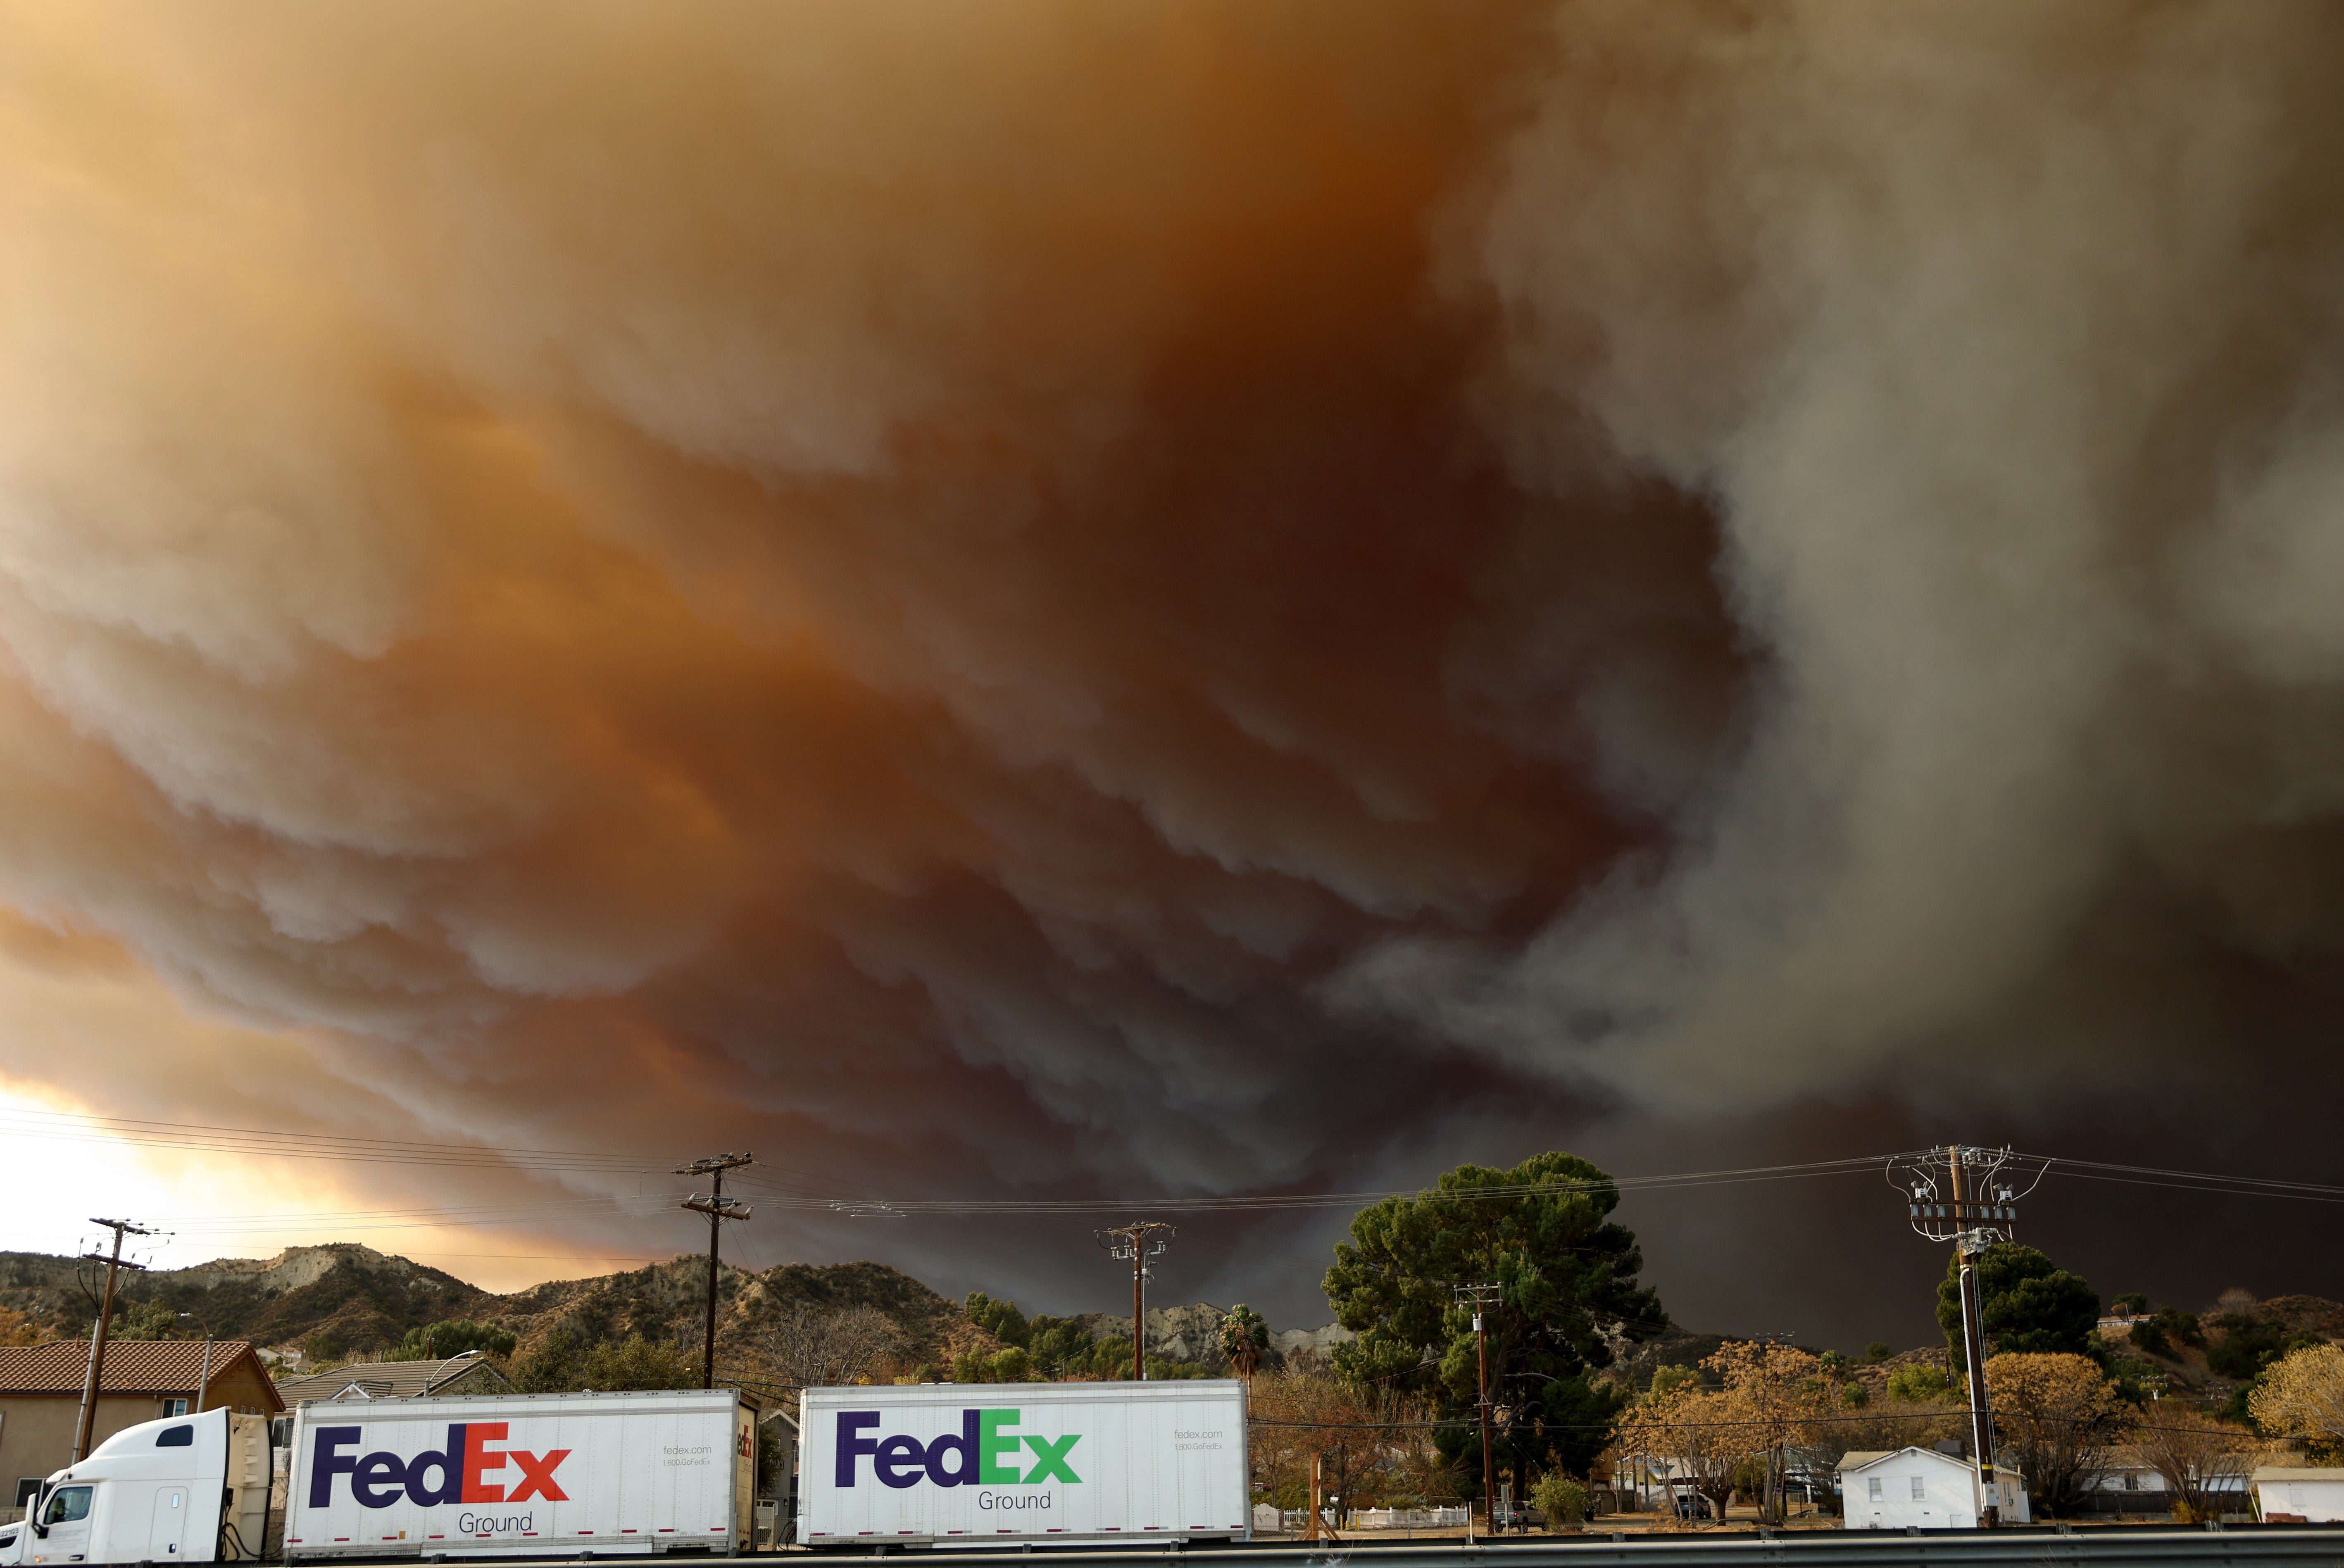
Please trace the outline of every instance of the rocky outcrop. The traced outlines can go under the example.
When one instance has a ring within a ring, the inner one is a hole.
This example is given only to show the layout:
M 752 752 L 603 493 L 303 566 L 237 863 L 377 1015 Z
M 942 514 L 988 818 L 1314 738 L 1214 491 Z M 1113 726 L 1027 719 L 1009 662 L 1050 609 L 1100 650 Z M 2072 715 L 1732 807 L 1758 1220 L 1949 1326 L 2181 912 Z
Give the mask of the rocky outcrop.
M 1306 1351 L 1323 1358 L 1337 1345 L 1355 1340 L 1357 1334 L 1335 1322 L 1311 1330 L 1291 1329 L 1272 1331 L 1270 1337 L 1272 1350 L 1282 1359 L 1293 1358 L 1298 1352 Z
M 1219 1333 L 1227 1310 L 1206 1302 L 1147 1310 L 1147 1316 L 1148 1354 L 1170 1361 L 1194 1362 L 1218 1369 L 1227 1365 Z M 1318 1329 L 1288 1329 L 1271 1333 L 1271 1361 L 1275 1363 L 1299 1351 L 1323 1356 L 1332 1346 L 1357 1338 L 1350 1331 L 1332 1323 Z M 1085 1314 L 1073 1320 L 1101 1340 L 1128 1340 L 1132 1320 L 1111 1314 Z

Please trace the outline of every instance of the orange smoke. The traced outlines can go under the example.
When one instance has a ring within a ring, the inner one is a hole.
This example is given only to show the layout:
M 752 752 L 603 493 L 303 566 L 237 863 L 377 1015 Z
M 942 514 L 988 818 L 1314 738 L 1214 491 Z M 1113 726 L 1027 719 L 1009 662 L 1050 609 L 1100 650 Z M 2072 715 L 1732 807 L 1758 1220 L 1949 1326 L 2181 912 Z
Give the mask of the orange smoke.
M 2327 875 L 2278 869 L 2335 812 L 2319 729 L 2344 638 L 2329 599 L 2333 393 L 2319 371 L 2330 195 L 2284 150 L 2327 124 L 2318 17 L 2258 9 L 1913 8 L 1889 21 L 1832 7 L 1006 4 L 262 8 L 232 31 L 167 12 L 22 9 L 0 25 L 0 899 L 55 928 L 120 943 L 197 1008 L 294 1040 L 357 1098 L 281 1108 L 327 1126 L 387 1114 L 451 1137 L 687 1152 L 752 1143 L 844 1179 L 986 1190 L 1243 1189 L 1442 1157 L 1605 1104 L 1657 1115 L 1867 1093 L 1951 1042 L 2046 1096 L 2144 1026 L 2175 1058 L 2222 1031 L 2229 956 L 2333 952 Z M 126 1111 L 204 1112 L 159 1040 L 0 1067 Z M 2138 917 L 2137 877 L 2205 901 L 2157 927 L 2189 957 L 2139 975 L 2092 938 Z M 2212 59 L 2227 97 L 2181 85 Z

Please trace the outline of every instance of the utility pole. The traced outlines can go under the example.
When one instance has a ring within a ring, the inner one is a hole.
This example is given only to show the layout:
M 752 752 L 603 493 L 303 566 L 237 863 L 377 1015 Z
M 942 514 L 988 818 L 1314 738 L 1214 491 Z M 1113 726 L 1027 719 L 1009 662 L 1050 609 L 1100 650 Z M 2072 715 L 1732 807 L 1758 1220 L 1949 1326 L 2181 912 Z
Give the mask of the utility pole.
M 695 1192 L 680 1207 L 708 1215 L 710 1229 L 703 1378 L 703 1389 L 712 1389 L 718 1289 L 720 1223 L 727 1219 L 745 1220 L 752 1217 L 752 1210 L 744 1205 L 725 1203 L 722 1192 L 723 1174 L 727 1170 L 753 1164 L 753 1155 L 731 1153 L 704 1158 L 675 1170 L 675 1174 L 712 1176 L 712 1196 L 704 1200 Z
M 94 1332 L 72 1462 L 77 1464 L 91 1451 L 97 1394 L 102 1376 L 104 1356 L 114 1308 L 118 1270 L 124 1268 L 143 1271 L 144 1266 L 134 1262 L 126 1263 L 120 1258 L 125 1234 L 149 1236 L 155 1232 L 123 1220 L 95 1219 L 91 1222 L 113 1229 L 115 1234 L 110 1255 L 86 1253 L 83 1260 L 108 1264 L 100 1312 Z
M 1982 1527 L 1992 1528 L 1999 1522 L 1999 1492 L 1995 1472 L 1992 1423 L 1983 1365 L 1986 1342 L 1982 1330 L 1975 1263 L 1975 1257 L 1990 1243 L 1983 1231 L 1970 1225 L 1965 1148 L 1950 1149 L 1950 1189 L 1956 1211 L 1965 1223 L 1958 1239 L 1958 1284 L 1963 1322 L 1967 1389 L 1970 1400 Z
M 2009 1150 L 1951 1145 L 1890 1160 L 1890 1185 L 1910 1189 L 1908 1205 L 1913 1229 L 1929 1240 L 1955 1244 L 1975 1456 L 1974 1501 L 1982 1528 L 1999 1524 L 1999 1497 L 1989 1396 L 1983 1366 L 1987 1347 L 1983 1330 L 1975 1260 L 1990 1246 L 2008 1240 L 2016 1229 L 2016 1199 L 2033 1190 L 2049 1164 L 2044 1161 L 2022 1193 L 2004 1179 L 2004 1172 L 2016 1159 Z M 1945 1190 L 1938 1190 L 1941 1173 Z
M 1133 1266 L 1133 1342 L 1136 1381 L 1147 1381 L 1144 1351 L 1144 1281 L 1151 1277 L 1147 1264 L 1167 1249 L 1169 1239 L 1176 1234 L 1175 1228 L 1164 1222 L 1144 1221 L 1095 1231 L 1095 1237 L 1115 1259 L 1129 1259 Z
M 1491 1445 L 1484 1308 L 1502 1301 L 1502 1288 L 1496 1285 L 1462 1285 L 1455 1287 L 1455 1297 L 1460 1304 L 1470 1306 L 1477 1345 L 1479 1412 L 1485 1484 L 1485 1522 L 1493 1535 L 1498 1533 L 1494 1510 L 1495 1488 Z M 1469 1512 L 1469 1540 L 1471 1533 Z

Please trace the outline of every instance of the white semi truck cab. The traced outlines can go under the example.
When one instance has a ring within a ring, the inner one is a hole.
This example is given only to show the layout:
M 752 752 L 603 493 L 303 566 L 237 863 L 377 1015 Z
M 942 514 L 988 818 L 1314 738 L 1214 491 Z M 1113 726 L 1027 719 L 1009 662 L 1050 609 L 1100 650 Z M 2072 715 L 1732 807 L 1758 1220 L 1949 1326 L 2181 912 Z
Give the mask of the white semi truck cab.
M 272 1482 L 272 1458 L 267 1418 L 219 1410 L 141 1423 L 114 1434 L 79 1462 L 50 1476 L 28 1502 L 24 1520 L 0 1528 L 0 1568 L 16 1565 L 258 1562 L 263 1551 Z

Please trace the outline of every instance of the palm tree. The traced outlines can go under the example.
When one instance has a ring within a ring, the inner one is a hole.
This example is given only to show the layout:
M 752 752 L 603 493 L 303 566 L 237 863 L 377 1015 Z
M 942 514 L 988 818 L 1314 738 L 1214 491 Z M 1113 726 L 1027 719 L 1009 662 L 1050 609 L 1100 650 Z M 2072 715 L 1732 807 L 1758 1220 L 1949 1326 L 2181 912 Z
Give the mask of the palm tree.
M 1224 1316 L 1220 1332 L 1222 1347 L 1227 1359 L 1249 1381 L 1260 1365 L 1268 1346 L 1268 1332 L 1263 1317 L 1240 1302 Z

